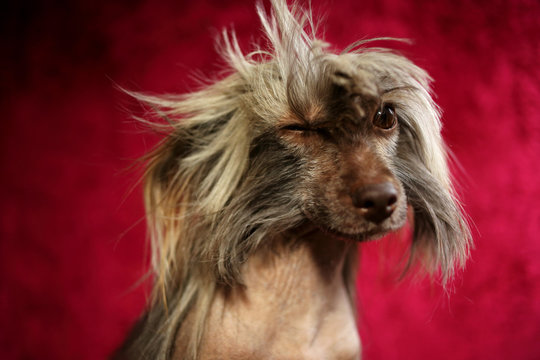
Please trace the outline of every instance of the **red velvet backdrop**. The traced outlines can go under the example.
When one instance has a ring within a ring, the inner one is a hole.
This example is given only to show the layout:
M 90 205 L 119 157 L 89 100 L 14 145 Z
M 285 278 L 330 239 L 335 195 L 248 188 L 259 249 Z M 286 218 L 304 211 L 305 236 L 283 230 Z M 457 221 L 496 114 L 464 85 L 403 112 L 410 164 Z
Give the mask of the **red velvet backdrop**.
M 197 69 L 208 75 L 218 71 L 212 38 L 218 30 L 233 23 L 245 48 L 258 36 L 259 24 L 251 1 L 89 1 L 20 1 L 2 11 L 1 108 L 0 265 L 0 359 L 103 359 L 118 345 L 145 303 L 145 292 L 134 284 L 145 271 L 145 230 L 140 187 L 136 182 L 137 172 L 123 171 L 157 140 L 128 119 L 128 110 L 137 107 L 114 88 L 114 84 L 156 92 L 182 92 L 195 85 L 189 76 Z M 359 283 L 359 312 L 365 359 L 540 359 L 540 239 L 539 185 L 540 121 L 537 102 L 540 95 L 540 3 L 536 0 L 503 1 L 359 0 L 313 2 L 315 14 L 326 14 L 326 39 L 340 47 L 362 37 L 391 36 L 415 39 L 414 45 L 399 48 L 433 75 L 439 103 L 444 110 L 444 135 L 465 170 L 459 174 L 465 206 L 475 226 L 473 230 L 476 246 L 466 270 L 455 284 L 455 293 L 447 298 L 437 285 L 408 279 L 398 283 L 379 253 L 392 246 L 391 240 L 365 246 Z

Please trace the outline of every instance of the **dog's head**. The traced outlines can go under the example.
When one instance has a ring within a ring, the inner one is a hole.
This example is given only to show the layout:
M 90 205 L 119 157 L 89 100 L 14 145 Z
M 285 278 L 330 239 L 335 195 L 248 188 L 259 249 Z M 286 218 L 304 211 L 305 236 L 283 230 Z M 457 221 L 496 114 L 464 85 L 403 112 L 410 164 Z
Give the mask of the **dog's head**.
M 280 142 L 299 159 L 297 197 L 304 215 L 314 224 L 330 234 L 358 240 L 366 240 L 400 228 L 406 222 L 407 208 L 407 195 L 396 169 L 401 123 L 402 104 L 398 101 L 400 92 L 413 91 L 415 85 L 409 74 L 405 77 L 395 71 L 395 63 L 410 64 L 398 57 L 383 55 L 381 59 L 389 62 L 379 70 L 369 63 L 377 58 L 371 58 L 361 55 L 321 56 L 312 61 L 318 63 L 310 69 L 315 90 L 307 96 L 292 95 L 293 92 L 305 92 L 305 88 L 298 88 L 295 83 L 298 72 L 291 76 L 289 89 L 290 111 L 279 119 L 275 131 Z
M 405 58 L 388 50 L 368 48 L 359 43 L 340 54 L 331 53 L 326 45 L 304 29 L 302 18 L 309 21 L 310 17 L 288 9 L 284 2 L 275 0 L 273 4 L 273 14 L 269 17 L 260 6 L 259 13 L 272 49 L 243 56 L 233 35 L 224 37 L 222 52 L 233 72 L 224 79 L 197 92 L 178 97 L 153 97 L 134 95 L 158 110 L 174 129 L 153 155 L 146 178 L 146 197 L 155 239 L 156 264 L 160 273 L 170 273 L 170 269 L 212 264 L 221 278 L 236 278 L 238 265 L 270 235 L 294 228 L 308 221 L 324 231 L 337 237 L 359 240 L 374 238 L 404 226 L 409 205 L 414 215 L 414 249 L 434 268 L 441 267 L 445 279 L 451 275 L 455 264 L 463 264 L 468 254 L 470 236 L 450 180 L 445 147 L 440 134 L 440 114 L 430 95 L 429 75 Z

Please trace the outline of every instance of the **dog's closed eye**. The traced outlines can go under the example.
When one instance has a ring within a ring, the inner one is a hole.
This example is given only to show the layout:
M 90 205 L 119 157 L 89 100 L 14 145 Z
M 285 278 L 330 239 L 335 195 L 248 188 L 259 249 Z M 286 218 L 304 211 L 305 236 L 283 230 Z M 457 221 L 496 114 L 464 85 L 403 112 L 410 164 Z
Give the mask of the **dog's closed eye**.
M 332 136 L 332 130 L 328 128 L 319 126 L 313 126 L 298 124 L 292 124 L 281 127 L 280 130 L 292 133 L 305 136 L 314 135 L 318 135 L 322 138 L 326 140 L 330 140 Z
M 300 132 L 309 131 L 314 129 L 309 128 L 309 127 L 297 124 L 290 124 L 292 125 L 287 125 L 281 128 L 281 130 L 291 131 Z

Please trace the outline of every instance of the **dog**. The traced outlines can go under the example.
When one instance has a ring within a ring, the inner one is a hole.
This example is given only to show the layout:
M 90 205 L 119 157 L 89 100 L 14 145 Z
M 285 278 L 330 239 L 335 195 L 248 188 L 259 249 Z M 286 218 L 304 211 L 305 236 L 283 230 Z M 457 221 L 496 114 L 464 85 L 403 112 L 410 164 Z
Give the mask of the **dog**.
M 409 217 L 413 229 L 409 261 L 419 260 L 430 274 L 439 274 L 442 285 L 447 284 L 469 256 L 471 237 L 462 207 L 455 194 L 447 163 L 448 152 L 441 137 L 440 111 L 431 96 L 429 75 L 406 58 L 387 49 L 369 47 L 370 40 L 356 42 L 340 53 L 330 52 L 328 44 L 317 38 L 310 12 L 280 0 L 273 0 L 269 15 L 260 4 L 256 7 L 269 45 L 244 56 L 233 33 L 223 33 L 220 51 L 230 67 L 230 74 L 198 91 L 182 95 L 157 96 L 129 93 L 152 108 L 170 130 L 161 143 L 149 155 L 144 180 L 145 203 L 152 242 L 154 280 L 152 302 L 115 358 L 128 359 L 359 359 L 362 352 L 355 321 L 355 281 L 357 244 L 377 238 L 403 227 Z

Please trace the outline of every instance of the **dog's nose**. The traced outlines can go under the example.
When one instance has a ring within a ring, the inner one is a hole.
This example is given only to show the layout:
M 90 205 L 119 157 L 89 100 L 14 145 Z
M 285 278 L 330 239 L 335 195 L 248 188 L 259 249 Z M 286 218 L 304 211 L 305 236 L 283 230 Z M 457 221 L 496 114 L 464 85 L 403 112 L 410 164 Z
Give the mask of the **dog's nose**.
M 397 198 L 398 194 L 396 189 L 392 183 L 388 182 L 366 185 L 356 191 L 352 197 L 353 205 L 360 210 L 363 215 L 367 220 L 378 224 L 390 216 L 394 211 L 397 205 Z

